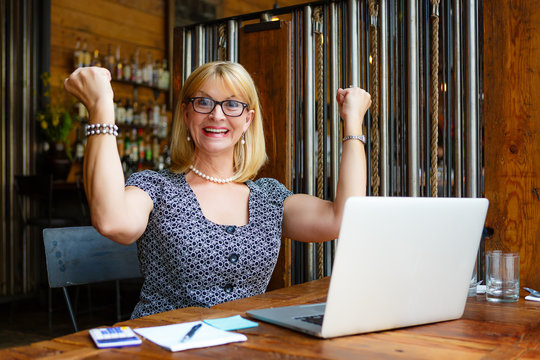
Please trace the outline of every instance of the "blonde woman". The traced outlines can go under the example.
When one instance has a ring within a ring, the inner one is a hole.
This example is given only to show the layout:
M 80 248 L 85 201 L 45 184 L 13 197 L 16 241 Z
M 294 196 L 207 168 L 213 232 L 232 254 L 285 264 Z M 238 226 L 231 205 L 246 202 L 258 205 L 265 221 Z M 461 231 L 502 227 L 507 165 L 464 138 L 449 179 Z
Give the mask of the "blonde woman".
M 188 306 L 210 306 L 223 302 L 259 294 L 265 291 L 277 259 L 282 235 L 299 241 L 318 242 L 334 239 L 338 234 L 345 200 L 351 196 L 364 196 L 366 188 L 366 170 L 362 126 L 364 116 L 371 103 L 369 94 L 358 87 L 337 90 L 337 98 L 345 134 L 337 193 L 333 203 L 303 194 L 293 194 L 276 180 L 268 178 L 253 180 L 266 159 L 261 110 L 256 88 L 250 76 L 240 64 L 228 62 L 213 62 L 201 66 L 190 75 L 181 90 L 172 131 L 170 170 L 135 172 L 125 183 L 116 144 L 114 122 L 113 95 L 108 70 L 101 68 L 80 68 L 65 81 L 65 88 L 80 99 L 90 113 L 90 123 L 84 168 L 84 183 L 91 210 L 92 223 L 101 234 L 124 245 L 137 241 L 140 264 L 144 280 L 139 301 L 132 314 L 134 318 Z

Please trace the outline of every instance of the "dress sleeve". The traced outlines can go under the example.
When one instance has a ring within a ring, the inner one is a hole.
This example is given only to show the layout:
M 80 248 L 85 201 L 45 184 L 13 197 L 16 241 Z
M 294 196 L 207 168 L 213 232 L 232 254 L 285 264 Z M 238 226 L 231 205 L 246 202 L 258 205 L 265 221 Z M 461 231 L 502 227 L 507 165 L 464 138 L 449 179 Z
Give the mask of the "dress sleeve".
M 143 171 L 134 173 L 128 178 L 126 182 L 126 186 L 134 186 L 139 188 L 144 191 L 149 195 L 155 205 L 162 196 L 164 181 L 163 177 L 158 172 L 150 170 L 145 170 Z
M 269 201 L 278 205 L 282 206 L 285 199 L 289 196 L 294 194 L 281 183 L 275 179 L 269 178 L 262 178 L 255 181 L 255 183 L 267 196 Z

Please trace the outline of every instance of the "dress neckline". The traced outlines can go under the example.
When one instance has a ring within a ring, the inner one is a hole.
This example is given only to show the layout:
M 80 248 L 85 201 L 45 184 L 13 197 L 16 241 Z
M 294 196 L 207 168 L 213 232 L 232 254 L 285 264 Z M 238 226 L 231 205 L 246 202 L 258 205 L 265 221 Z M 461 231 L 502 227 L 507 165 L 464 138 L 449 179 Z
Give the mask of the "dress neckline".
M 252 205 L 254 200 L 253 197 L 253 189 L 251 180 L 246 181 L 244 184 L 248 187 L 249 191 L 248 200 L 248 222 L 242 225 L 226 224 L 219 224 L 213 221 L 206 217 L 201 207 L 197 197 L 191 186 L 187 181 L 185 172 L 183 172 L 180 179 L 184 186 L 186 186 L 191 197 L 194 205 L 196 208 L 199 216 L 205 221 L 210 224 L 221 227 L 226 228 L 230 226 L 233 226 L 237 228 L 243 228 L 249 226 L 252 222 Z

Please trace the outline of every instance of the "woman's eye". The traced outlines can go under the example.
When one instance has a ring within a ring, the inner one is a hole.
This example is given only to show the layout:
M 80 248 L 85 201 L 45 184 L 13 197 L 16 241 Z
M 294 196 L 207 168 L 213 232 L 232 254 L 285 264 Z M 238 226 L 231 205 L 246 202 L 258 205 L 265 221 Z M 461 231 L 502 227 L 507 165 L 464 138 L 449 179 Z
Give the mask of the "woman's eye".
M 232 109 L 233 108 L 237 108 L 242 106 L 240 102 L 232 100 L 229 100 L 224 103 L 225 106 Z
M 210 107 L 212 106 L 212 102 L 210 99 L 202 98 L 201 98 L 196 100 L 197 101 L 197 105 L 203 107 Z

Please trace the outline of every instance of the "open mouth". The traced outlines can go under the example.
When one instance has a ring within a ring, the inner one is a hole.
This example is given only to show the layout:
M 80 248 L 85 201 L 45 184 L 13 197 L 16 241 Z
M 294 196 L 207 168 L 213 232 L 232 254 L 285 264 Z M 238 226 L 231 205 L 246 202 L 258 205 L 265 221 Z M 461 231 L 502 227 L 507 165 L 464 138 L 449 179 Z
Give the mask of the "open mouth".
M 215 128 L 203 128 L 203 131 L 208 134 L 226 134 L 230 131 L 228 129 L 220 128 L 219 129 Z

